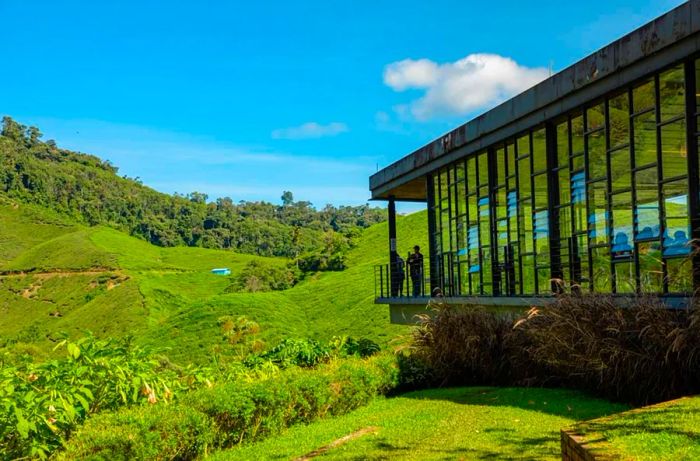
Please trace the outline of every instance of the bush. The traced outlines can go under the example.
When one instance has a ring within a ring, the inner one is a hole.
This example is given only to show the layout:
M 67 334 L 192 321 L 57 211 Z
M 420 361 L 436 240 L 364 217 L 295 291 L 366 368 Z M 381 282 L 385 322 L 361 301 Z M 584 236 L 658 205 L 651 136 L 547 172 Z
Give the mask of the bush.
M 226 292 L 260 292 L 284 290 L 291 288 L 298 282 L 298 275 L 294 269 L 286 266 L 254 260 L 247 264 L 239 275 L 234 278 L 234 282 L 227 288 Z
M 191 408 L 179 404 L 167 406 L 159 405 L 153 407 L 141 406 L 112 413 L 102 414 L 90 419 L 71 439 L 66 451 L 60 455 L 58 459 L 103 460 L 130 460 L 139 459 L 162 460 L 191 460 L 206 454 L 214 439 L 214 427 L 211 420 L 205 415 Z
M 657 298 L 642 296 L 630 300 L 626 306 L 620 307 L 619 300 L 609 295 L 560 296 L 549 306 L 531 309 L 525 316 L 490 312 L 481 308 L 453 308 L 449 306 L 437 306 L 434 317 L 424 316 L 421 324 L 414 332 L 412 358 L 400 360 L 403 384 L 407 386 L 444 385 L 560 385 L 584 389 L 607 398 L 638 404 L 644 404 L 700 392 L 700 309 L 670 310 Z
M 25 457 L 44 458 L 59 447 L 77 426 L 90 416 L 102 411 L 144 403 L 166 402 L 172 399 L 176 390 L 198 386 L 201 380 L 196 369 L 189 369 L 178 373 L 166 368 L 148 351 L 131 343 L 129 339 L 122 341 L 112 340 L 102 341 L 89 336 L 75 342 L 61 342 L 57 347 L 66 347 L 67 357 L 37 365 L 31 363 L 16 367 L 4 367 L 0 369 L 0 455 L 11 459 Z
M 312 367 L 328 361 L 331 356 L 331 348 L 323 345 L 317 341 L 310 339 L 301 340 L 297 339 L 285 339 L 273 348 L 261 354 L 251 357 L 246 361 L 246 365 L 253 366 L 261 361 L 269 361 L 282 368 L 287 368 L 291 366 Z
M 340 415 L 365 404 L 376 395 L 386 393 L 396 386 L 398 374 L 394 357 L 385 355 L 366 359 L 349 359 L 332 362 L 315 370 L 291 369 L 271 378 L 250 382 L 234 382 L 195 391 L 185 395 L 178 403 L 170 406 L 155 406 L 124 410 L 98 417 L 86 424 L 68 443 L 64 459 L 83 459 L 90 456 L 105 459 L 191 459 L 206 452 L 209 446 L 222 448 L 276 434 L 293 424 L 310 422 L 328 415 Z M 162 441 L 156 440 L 160 433 L 163 437 Z

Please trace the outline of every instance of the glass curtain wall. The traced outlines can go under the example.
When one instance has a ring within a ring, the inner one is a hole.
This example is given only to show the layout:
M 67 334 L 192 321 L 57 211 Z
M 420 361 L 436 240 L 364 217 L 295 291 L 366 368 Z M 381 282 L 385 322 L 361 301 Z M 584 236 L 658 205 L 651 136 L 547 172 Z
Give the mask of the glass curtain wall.
M 650 293 L 689 294 L 693 289 L 691 246 L 692 238 L 689 183 L 698 173 L 688 174 L 700 160 L 688 161 L 686 99 L 686 78 L 683 65 L 678 65 L 580 108 L 544 127 L 539 127 L 441 169 L 435 176 L 435 216 L 442 288 L 447 295 L 496 295 L 507 296 L 549 294 L 552 290 L 609 293 Z M 696 96 L 696 105 L 693 109 L 695 143 L 700 142 L 700 96 Z M 696 79 L 700 73 L 700 60 L 696 61 Z M 550 232 L 550 224 L 557 224 L 556 232 Z

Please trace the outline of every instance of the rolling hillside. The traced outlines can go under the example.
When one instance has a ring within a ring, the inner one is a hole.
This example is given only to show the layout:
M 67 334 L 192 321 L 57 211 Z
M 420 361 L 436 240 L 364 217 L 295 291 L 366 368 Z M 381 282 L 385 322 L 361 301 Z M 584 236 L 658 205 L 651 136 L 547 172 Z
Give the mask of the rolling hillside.
M 389 324 L 387 307 L 374 305 L 373 265 L 385 262 L 387 255 L 387 231 L 385 223 L 375 225 L 362 232 L 347 255 L 348 268 L 344 271 L 319 273 L 284 291 L 253 293 L 225 292 L 232 282 L 231 278 L 209 274 L 212 267 L 231 267 L 234 277 L 251 261 L 257 260 L 270 264 L 288 264 L 286 259 L 235 253 L 231 251 L 186 247 L 158 247 L 105 226 L 87 227 L 42 207 L 14 201 L 0 196 L 0 341 L 11 344 L 14 351 L 43 355 L 49 353 L 54 342 L 64 334 L 75 336 L 90 331 L 99 336 L 133 335 L 137 341 L 164 350 L 171 359 L 181 363 L 209 361 L 213 351 L 226 347 L 217 321 L 224 315 L 243 315 L 261 325 L 260 339 L 272 343 L 284 337 L 306 337 L 328 339 L 335 335 L 365 336 L 385 344 L 407 330 Z M 425 245 L 425 213 L 399 218 L 399 239 L 403 253 L 415 243 Z

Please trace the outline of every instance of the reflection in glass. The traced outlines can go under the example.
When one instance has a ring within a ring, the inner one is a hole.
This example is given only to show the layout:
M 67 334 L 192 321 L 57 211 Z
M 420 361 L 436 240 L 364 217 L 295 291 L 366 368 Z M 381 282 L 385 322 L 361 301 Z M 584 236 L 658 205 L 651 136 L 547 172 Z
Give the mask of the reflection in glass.
M 692 293 L 693 289 L 692 284 L 692 263 L 690 258 L 674 258 L 665 260 L 667 274 L 666 281 L 668 284 L 668 291 L 671 293 Z
M 632 238 L 632 201 L 630 191 L 625 193 L 617 194 L 612 196 L 612 219 L 611 234 L 613 238 L 612 243 L 611 252 L 613 259 L 620 259 L 629 258 L 633 255 Z
M 631 187 L 631 161 L 628 148 L 624 148 L 610 153 L 610 161 L 611 167 L 610 174 L 613 191 L 628 189 Z
M 592 272 L 592 283 L 594 291 L 600 293 L 609 293 L 611 290 L 611 265 L 609 251 L 610 250 L 606 247 L 591 248 L 593 274 Z
M 588 198 L 589 211 L 588 218 L 588 225 L 590 245 L 607 244 L 607 220 L 608 216 L 607 212 L 605 182 L 597 182 L 589 185 Z
M 633 89 L 633 112 L 638 113 L 649 109 L 653 109 L 655 105 L 654 82 L 653 80 L 649 80 Z
M 647 165 L 657 163 L 656 125 L 656 121 L 654 112 L 649 112 L 634 118 L 634 134 L 635 166 L 638 168 Z
M 643 293 L 660 293 L 663 289 L 662 280 L 663 282 L 663 266 L 658 242 L 645 242 L 638 244 L 638 251 L 640 278 L 640 288 Z
M 606 149 L 604 131 L 597 131 L 587 136 L 587 151 L 588 155 L 589 177 L 590 180 L 604 178 L 607 176 Z
M 688 170 L 686 140 L 685 120 L 681 120 L 662 126 L 661 130 L 662 164 L 663 178 L 668 179 L 674 177 L 687 175 Z
M 629 143 L 629 101 L 627 93 L 623 93 L 609 100 L 608 108 L 609 114 L 609 143 L 611 148 L 623 145 Z
M 659 87 L 661 120 L 665 121 L 677 116 L 683 115 L 685 111 L 684 73 L 682 65 L 680 65 L 661 73 L 659 77 Z
M 633 262 L 615 263 L 615 287 L 617 293 L 634 293 L 636 290 L 636 276 Z
M 688 206 L 687 184 L 686 180 L 664 184 L 663 189 L 663 201 L 666 218 L 664 235 L 662 240 L 663 250 L 664 257 L 683 256 L 690 254 L 690 243 L 689 239 L 690 233 Z

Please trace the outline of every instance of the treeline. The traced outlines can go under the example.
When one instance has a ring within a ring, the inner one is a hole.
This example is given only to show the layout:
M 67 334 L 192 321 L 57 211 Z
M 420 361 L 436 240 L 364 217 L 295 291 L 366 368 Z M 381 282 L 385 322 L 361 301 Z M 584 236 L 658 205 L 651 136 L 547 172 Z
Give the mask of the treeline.
M 244 253 L 295 258 L 308 253 L 332 253 L 339 237 L 347 240 L 361 229 L 385 220 L 383 210 L 366 205 L 336 207 L 328 205 L 318 211 L 307 201 L 295 201 L 291 191 L 283 192 L 281 205 L 264 202 L 236 202 L 227 197 L 208 202 L 207 194 L 195 192 L 185 195 L 170 195 L 158 192 L 141 184 L 139 180 L 119 176 L 117 167 L 97 157 L 59 148 L 54 141 L 43 141 L 39 128 L 21 125 L 9 117 L 4 117 L 0 140 L 0 192 L 14 199 L 51 208 L 89 225 L 109 225 L 161 246 L 175 246 L 182 245 L 234 250 Z

